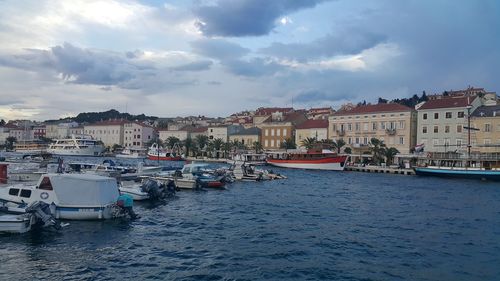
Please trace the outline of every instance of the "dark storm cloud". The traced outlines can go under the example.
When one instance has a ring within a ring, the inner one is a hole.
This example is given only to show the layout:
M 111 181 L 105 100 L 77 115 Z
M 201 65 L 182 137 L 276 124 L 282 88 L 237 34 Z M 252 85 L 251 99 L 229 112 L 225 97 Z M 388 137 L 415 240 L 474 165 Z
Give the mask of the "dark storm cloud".
M 194 52 L 200 55 L 221 60 L 232 59 L 238 58 L 243 56 L 250 52 L 250 50 L 242 47 L 238 44 L 232 43 L 222 39 L 202 39 L 191 42 L 190 44 Z
M 219 0 L 214 5 L 194 7 L 194 13 L 199 19 L 197 26 L 206 36 L 229 36 L 233 37 L 266 35 L 275 27 L 275 23 L 278 18 L 284 15 L 306 8 L 311 8 L 322 2 L 327 0 L 224 0 Z
M 198 61 L 174 67 L 172 69 L 176 71 L 200 71 L 209 70 L 212 64 L 213 64 L 212 61 L 208 60 L 201 60 L 203 61 Z
M 305 44 L 298 43 L 286 44 L 277 42 L 266 48 L 261 49 L 260 52 L 264 54 L 280 58 L 295 60 L 303 62 L 308 60 L 334 56 L 337 55 L 348 55 L 357 54 L 366 49 L 371 48 L 387 40 L 385 35 L 374 33 L 359 29 L 345 29 L 343 31 L 328 35 L 324 37 Z

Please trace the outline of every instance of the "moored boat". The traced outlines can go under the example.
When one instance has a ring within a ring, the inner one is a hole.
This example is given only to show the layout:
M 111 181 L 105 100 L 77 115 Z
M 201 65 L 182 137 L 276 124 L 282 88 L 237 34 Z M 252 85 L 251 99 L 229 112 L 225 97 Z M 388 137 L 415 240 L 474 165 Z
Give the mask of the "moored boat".
M 290 168 L 306 169 L 329 170 L 333 170 L 340 171 L 344 170 L 348 155 L 338 155 L 338 154 L 328 150 L 318 149 L 311 149 L 306 152 L 291 152 L 271 153 L 266 160 L 268 164 L 279 167 Z
M 123 151 L 115 156 L 117 158 L 137 159 L 144 159 L 148 157 L 146 153 L 146 149 L 145 148 L 135 147 L 127 147 L 123 149 Z
M 40 201 L 55 206 L 55 217 L 59 219 L 90 220 L 88 219 L 108 219 L 118 216 L 119 209 L 115 207 L 117 199 L 120 196 L 117 183 L 115 179 L 91 174 L 45 174 L 40 179 L 36 185 L 16 185 L 0 188 L 0 201 L 18 204 Z
M 171 150 L 167 150 L 160 147 L 159 147 L 157 143 L 154 143 L 149 149 L 147 153 L 148 160 L 174 161 L 183 161 L 184 159 L 177 153 Z
M 63 139 L 58 139 L 55 143 L 51 144 L 47 150 L 47 152 L 55 155 L 76 156 L 101 156 L 105 149 L 103 144 L 100 141 L 92 139 L 90 136 L 77 136 L 73 135 L 69 138 Z

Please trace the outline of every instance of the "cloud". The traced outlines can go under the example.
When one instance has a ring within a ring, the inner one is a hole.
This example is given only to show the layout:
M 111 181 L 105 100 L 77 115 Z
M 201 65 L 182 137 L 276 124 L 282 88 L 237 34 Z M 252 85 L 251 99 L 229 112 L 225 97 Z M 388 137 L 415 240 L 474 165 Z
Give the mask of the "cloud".
M 272 29 L 277 25 L 278 19 L 284 15 L 307 8 L 311 8 L 326 0 L 274 0 L 270 1 L 266 0 L 220 0 L 212 5 L 197 6 L 193 10 L 194 14 L 199 18 L 197 25 L 200 31 L 207 36 L 228 36 L 232 37 L 249 36 L 259 36 L 269 34 Z
M 278 64 L 275 62 L 261 58 L 254 58 L 248 61 L 242 60 L 236 60 L 224 61 L 223 65 L 232 73 L 239 76 L 258 77 L 268 75 L 274 75 L 275 73 L 285 69 L 282 65 Z
M 213 62 L 209 60 L 201 60 L 203 61 L 198 61 L 189 63 L 182 65 L 171 68 L 176 71 L 200 71 L 209 70 Z
M 250 50 L 239 45 L 222 39 L 200 39 L 190 43 L 191 47 L 195 53 L 204 56 L 218 59 L 222 60 L 238 58 L 243 56 L 250 52 Z
M 356 28 L 357 29 L 345 29 L 341 31 L 315 40 L 309 43 L 292 43 L 288 44 L 277 42 L 266 48 L 261 49 L 260 53 L 273 56 L 282 59 L 293 60 L 303 62 L 311 60 L 341 55 L 350 55 L 357 54 L 365 50 L 373 47 L 387 40 L 385 35 Z

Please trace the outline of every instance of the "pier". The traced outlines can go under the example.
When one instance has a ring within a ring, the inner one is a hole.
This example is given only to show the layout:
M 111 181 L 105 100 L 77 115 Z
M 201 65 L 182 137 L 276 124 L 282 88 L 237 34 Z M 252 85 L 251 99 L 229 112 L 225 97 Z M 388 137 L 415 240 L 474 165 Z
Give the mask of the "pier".
M 412 169 L 405 169 L 395 168 L 376 166 L 346 166 L 345 170 L 348 171 L 364 172 L 371 173 L 388 173 L 392 174 L 409 175 L 415 175 L 415 171 Z

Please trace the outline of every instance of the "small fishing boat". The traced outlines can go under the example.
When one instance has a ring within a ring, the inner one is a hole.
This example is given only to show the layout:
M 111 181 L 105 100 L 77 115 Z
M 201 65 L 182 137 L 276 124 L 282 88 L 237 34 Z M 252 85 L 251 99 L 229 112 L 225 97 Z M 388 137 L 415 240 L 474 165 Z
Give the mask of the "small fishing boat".
M 37 201 L 41 201 L 55 206 L 54 214 L 56 219 L 88 220 L 97 219 L 110 219 L 121 215 L 121 210 L 116 206 L 117 198 L 120 196 L 117 183 L 115 179 L 91 174 L 43 174 L 36 185 L 14 185 L 0 188 L 0 201 L 18 204 L 26 203 L 28 204 Z
M 144 159 L 148 157 L 145 148 L 137 147 L 127 147 L 114 157 L 118 158 L 137 159 Z
M 62 225 L 52 216 L 50 208 L 48 204 L 38 201 L 32 203 L 27 207 L 23 208 L 23 214 L 8 214 L 0 215 L 0 233 L 24 233 L 30 231 L 34 226 L 45 227 L 52 226 L 57 229 L 60 229 Z M 8 211 L 7 207 L 3 206 L 0 210 Z M 18 206 L 18 208 L 22 208 Z
M 329 150 L 321 149 L 311 149 L 306 152 L 288 152 L 270 153 L 267 159 L 267 163 L 274 166 L 288 168 L 309 169 L 342 171 L 345 168 L 348 157 L 347 155 L 339 155 L 336 153 Z
M 159 176 L 154 179 L 163 180 L 173 180 L 177 188 L 186 189 L 213 188 L 223 188 L 225 184 L 224 176 L 215 176 L 211 174 L 207 170 L 207 164 L 185 164 L 182 169 L 183 170 L 168 171 L 159 175 Z
M 278 174 L 274 174 L 274 173 L 268 170 L 264 169 L 257 169 L 254 164 L 244 162 L 240 162 L 236 161 L 231 167 L 235 180 L 252 181 L 270 180 L 279 179 L 285 179 L 286 177 L 282 175 Z
M 175 184 L 173 180 L 162 183 L 156 180 L 145 178 L 143 182 L 137 183 L 133 181 L 121 182 L 119 188 L 120 194 L 127 194 L 131 196 L 134 201 L 152 200 L 163 199 L 175 195 L 176 189 Z
M 148 151 L 147 155 L 149 160 L 173 161 L 183 161 L 184 159 L 177 153 L 172 150 L 162 149 L 164 148 L 159 147 L 157 143 L 153 143 L 155 144 L 152 144 Z
M 236 154 L 232 157 L 232 161 L 243 162 L 248 163 L 246 164 L 261 165 L 265 165 L 266 163 L 266 159 L 267 155 L 263 153 L 259 154 L 255 153 L 238 153 L 240 154 Z

